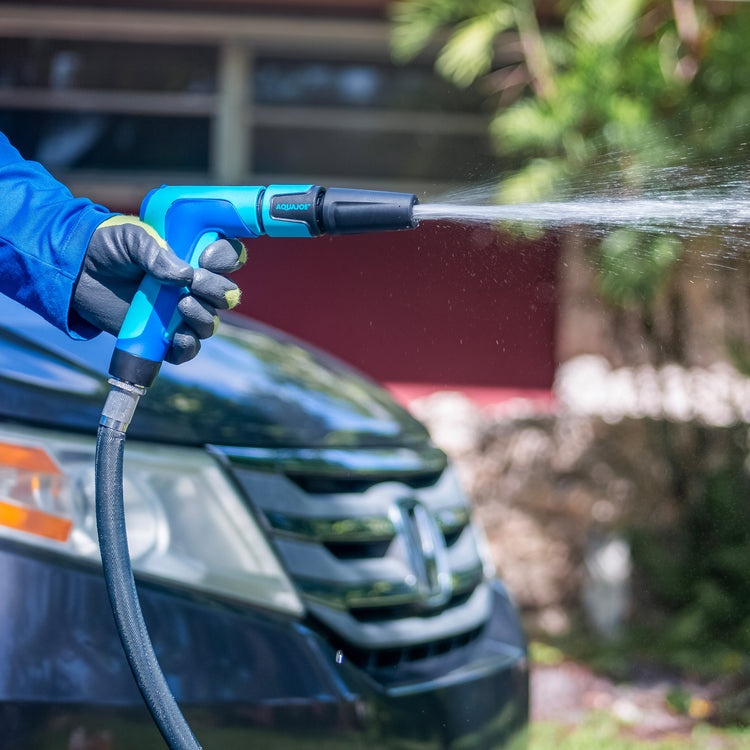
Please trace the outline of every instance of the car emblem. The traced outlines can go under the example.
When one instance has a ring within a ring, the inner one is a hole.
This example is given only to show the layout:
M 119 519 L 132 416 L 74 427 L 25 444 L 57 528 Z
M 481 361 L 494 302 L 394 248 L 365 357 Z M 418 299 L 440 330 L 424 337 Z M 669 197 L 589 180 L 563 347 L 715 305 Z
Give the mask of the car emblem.
M 430 609 L 439 607 L 447 603 L 452 593 L 452 578 L 447 557 L 447 551 L 444 536 L 433 514 L 417 499 L 408 497 L 398 500 L 392 508 L 391 516 L 399 535 L 404 541 L 407 553 L 409 566 L 412 572 L 406 579 L 417 590 L 421 604 Z

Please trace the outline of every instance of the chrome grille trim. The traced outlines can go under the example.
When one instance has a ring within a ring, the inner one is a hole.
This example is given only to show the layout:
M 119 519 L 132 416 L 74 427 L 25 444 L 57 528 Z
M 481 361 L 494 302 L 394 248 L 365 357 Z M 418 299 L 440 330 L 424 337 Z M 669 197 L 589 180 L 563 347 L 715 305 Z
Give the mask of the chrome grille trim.
M 470 644 L 482 635 L 483 629 L 480 627 L 461 634 L 419 645 L 387 648 L 378 650 L 361 649 L 333 639 L 335 647 L 345 650 L 345 658 L 377 676 L 382 669 L 388 670 L 388 680 L 392 679 L 393 668 L 413 662 L 417 662 L 454 651 Z M 415 693 L 419 690 L 417 685 L 426 684 L 422 680 L 418 680 L 416 685 L 407 683 L 401 687 L 408 696 L 410 687 Z M 390 685 L 387 693 L 398 695 L 397 689 Z
M 432 617 L 403 617 L 388 621 L 360 622 L 352 615 L 345 611 L 331 610 L 314 602 L 308 604 L 309 610 L 343 641 L 357 648 L 366 648 L 376 651 L 384 649 L 404 648 L 453 638 L 480 628 L 487 621 L 491 607 L 490 586 L 484 582 L 473 593 L 463 606 L 447 610 Z M 419 637 L 415 637 L 415 633 L 419 633 Z
M 381 517 L 333 519 L 312 519 L 270 511 L 265 511 L 265 516 L 274 532 L 305 539 L 312 539 L 324 542 L 349 542 L 386 541 L 392 539 L 396 533 L 395 527 L 390 519 Z
M 267 532 L 312 615 L 332 642 L 348 644 L 352 650 L 380 652 L 373 664 L 397 652 L 408 659 L 461 645 L 484 626 L 491 613 L 491 597 L 466 498 L 443 454 L 429 445 L 423 449 L 373 450 L 338 449 L 288 450 L 221 448 L 211 448 L 229 458 L 234 475 L 266 524 Z M 296 481 L 303 470 L 310 476 L 332 476 L 331 492 L 306 491 L 309 481 Z M 340 491 L 351 478 L 369 477 L 365 490 Z M 443 468 L 430 482 L 414 481 L 414 477 L 429 476 L 439 466 Z
M 333 584 L 329 581 L 311 577 L 307 578 L 297 576 L 295 582 L 303 594 L 320 602 L 341 610 L 394 607 L 404 605 L 420 605 L 421 599 L 414 584 L 403 580 L 385 580 L 364 584 Z M 451 573 L 451 592 L 454 597 L 473 590 L 483 581 L 483 570 L 481 565 L 468 570 Z
M 447 460 L 444 452 L 430 443 L 418 448 L 351 449 L 335 448 L 293 449 L 255 448 L 209 445 L 208 450 L 225 456 L 238 466 L 242 465 L 259 470 L 274 471 L 295 475 L 338 477 L 358 477 L 371 478 L 377 481 L 396 480 L 414 475 L 426 475 L 441 473 L 447 467 Z
M 328 542 L 386 541 L 392 539 L 397 533 L 396 525 L 391 518 L 379 516 L 358 518 L 326 518 L 314 519 L 286 514 L 275 511 L 265 511 L 266 518 L 275 533 L 282 533 L 301 538 L 315 539 Z M 441 510 L 435 514 L 435 521 L 445 537 L 459 532 L 470 523 L 470 513 L 465 506 Z
M 459 506 L 452 508 L 448 508 L 440 510 L 435 513 L 436 520 L 444 535 L 454 534 L 460 531 L 470 523 L 471 517 L 469 508 L 465 506 Z

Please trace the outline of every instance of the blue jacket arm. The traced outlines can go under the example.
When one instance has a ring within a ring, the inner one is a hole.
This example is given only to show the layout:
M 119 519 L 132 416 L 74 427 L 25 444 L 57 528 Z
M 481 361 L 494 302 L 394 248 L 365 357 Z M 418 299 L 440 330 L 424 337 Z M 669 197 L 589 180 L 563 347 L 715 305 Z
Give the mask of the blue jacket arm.
M 73 289 L 81 268 L 90 238 L 97 226 L 112 215 L 107 209 L 82 198 L 74 198 L 67 188 L 55 179 L 38 163 L 25 160 L 0 132 L 0 292 L 17 300 L 75 338 L 89 338 L 99 332 L 70 309 Z

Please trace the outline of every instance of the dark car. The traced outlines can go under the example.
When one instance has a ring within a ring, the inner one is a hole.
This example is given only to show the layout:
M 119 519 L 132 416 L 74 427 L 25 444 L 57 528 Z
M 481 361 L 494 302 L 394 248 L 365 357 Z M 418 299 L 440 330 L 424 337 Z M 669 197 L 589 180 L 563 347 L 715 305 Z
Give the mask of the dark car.
M 144 613 L 164 673 L 199 741 L 207 750 L 239 748 L 515 748 L 523 745 L 528 719 L 528 677 L 525 647 L 516 612 L 503 586 L 493 575 L 455 474 L 424 428 L 375 384 L 333 359 L 265 326 L 237 317 L 227 320 L 194 361 L 181 367 L 166 366 L 140 405 L 130 429 L 124 464 L 129 543 Z M 93 478 L 95 430 L 108 388 L 105 376 L 113 342 L 106 334 L 88 342 L 74 342 L 17 304 L 2 298 L 0 306 L 0 747 L 4 750 L 163 748 L 163 743 L 140 697 L 119 643 L 103 581 L 95 529 Z

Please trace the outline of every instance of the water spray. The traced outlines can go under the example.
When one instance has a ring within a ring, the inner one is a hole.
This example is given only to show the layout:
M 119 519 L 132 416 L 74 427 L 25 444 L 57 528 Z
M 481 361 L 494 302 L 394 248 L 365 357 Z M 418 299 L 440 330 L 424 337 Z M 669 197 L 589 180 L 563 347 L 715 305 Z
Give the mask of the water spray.
M 588 200 L 510 204 L 506 205 L 464 205 L 456 203 L 435 203 L 415 206 L 413 213 L 416 220 L 443 220 L 473 223 L 527 222 L 553 227 L 576 225 L 601 226 L 628 226 L 640 228 L 715 226 L 734 226 L 750 224 L 750 200 L 729 198 L 697 199 L 667 198 Z

